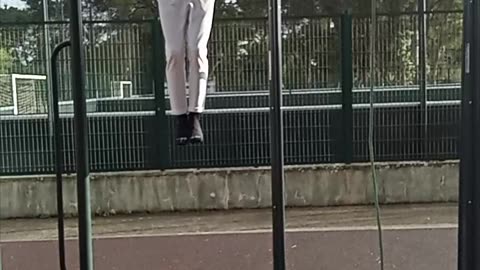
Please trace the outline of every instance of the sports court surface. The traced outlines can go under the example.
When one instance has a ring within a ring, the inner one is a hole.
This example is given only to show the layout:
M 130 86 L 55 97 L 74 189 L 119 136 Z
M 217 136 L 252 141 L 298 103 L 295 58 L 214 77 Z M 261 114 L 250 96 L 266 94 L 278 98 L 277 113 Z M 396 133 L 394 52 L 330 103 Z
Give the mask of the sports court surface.
M 94 234 L 95 270 L 130 270 L 134 269 L 217 270 L 260 270 L 271 269 L 271 211 L 260 210 L 196 213 L 185 213 L 104 217 L 94 219 Z M 372 207 L 338 207 L 314 209 L 290 209 L 287 213 L 287 266 L 293 270 L 369 270 L 378 268 L 378 247 L 374 211 Z M 450 270 L 456 268 L 457 232 L 457 205 L 453 204 L 423 205 L 408 205 L 384 206 L 382 212 L 385 234 L 385 265 L 387 270 Z M 0 224 L 4 270 L 48 270 L 57 269 L 56 219 L 35 219 L 31 220 L 1 220 Z M 69 269 L 78 269 L 77 243 L 70 239 L 67 245 L 67 260 Z M 70 238 L 76 237 L 76 220 L 68 220 L 66 224 L 66 235 Z

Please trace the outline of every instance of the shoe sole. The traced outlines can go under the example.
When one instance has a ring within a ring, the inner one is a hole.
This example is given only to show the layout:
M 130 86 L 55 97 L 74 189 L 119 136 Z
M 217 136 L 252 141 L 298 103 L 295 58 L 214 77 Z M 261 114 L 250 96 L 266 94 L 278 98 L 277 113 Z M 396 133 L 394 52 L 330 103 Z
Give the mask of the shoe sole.
M 178 138 L 175 140 L 176 144 L 176 145 L 180 146 L 184 146 L 190 143 L 191 144 L 203 144 L 204 141 L 203 138 L 195 137 L 193 137 L 189 139 L 187 138 Z
M 176 141 L 176 145 L 182 146 L 188 144 L 189 142 L 188 138 L 184 137 L 186 138 L 177 138 Z
M 195 144 L 202 144 L 203 142 L 203 138 L 197 137 L 193 137 L 189 139 L 190 143 Z

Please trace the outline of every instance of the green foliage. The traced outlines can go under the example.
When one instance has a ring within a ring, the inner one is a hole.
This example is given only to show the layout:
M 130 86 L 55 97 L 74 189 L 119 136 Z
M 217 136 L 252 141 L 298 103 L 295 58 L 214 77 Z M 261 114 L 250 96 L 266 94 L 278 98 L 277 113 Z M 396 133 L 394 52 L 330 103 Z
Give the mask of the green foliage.
M 2 48 L 0 46 L 0 74 L 7 74 L 10 70 L 12 66 L 12 62 L 13 58 L 12 57 L 7 50 L 8 49 Z
M 369 84 L 370 10 L 370 0 L 283 0 L 284 24 L 283 30 L 284 70 L 284 82 L 286 88 L 338 87 L 340 79 L 340 47 L 341 41 L 339 19 L 345 9 L 351 9 L 354 14 L 353 27 L 353 58 L 355 87 L 363 87 Z M 267 1 L 261 0 L 247 0 L 227 1 L 217 0 L 215 25 L 210 44 L 211 76 L 223 90 L 264 89 L 268 86 L 268 38 Z M 379 17 L 378 33 L 376 82 L 384 86 L 418 84 L 418 17 L 414 12 L 417 8 L 417 0 L 378 0 L 379 12 L 393 14 Z M 428 14 L 428 52 L 427 67 L 429 83 L 456 82 L 460 80 L 462 14 L 442 14 Z M 83 0 L 83 15 L 86 20 L 141 19 L 149 19 L 157 15 L 156 0 Z M 129 31 L 110 25 L 97 24 L 93 26 L 86 24 L 85 44 L 106 52 L 110 43 Z M 39 42 L 43 40 L 41 27 L 37 27 L 33 34 L 19 35 L 11 47 L 16 62 L 28 64 L 31 59 L 38 61 L 42 45 L 26 38 L 33 37 Z M 30 8 L 23 11 L 18 10 L 8 13 L 10 17 L 0 16 L 9 20 L 31 20 L 41 13 L 41 0 L 25 0 Z M 462 7 L 462 0 L 430 0 L 428 10 L 454 10 Z M 69 2 L 49 1 L 52 14 L 68 14 Z M 152 41 L 151 29 L 146 27 L 138 37 L 137 45 L 150 46 Z M 63 40 L 65 31 L 58 28 L 50 32 L 51 40 Z M 141 51 L 140 59 L 151 59 L 151 50 L 146 49 Z M 244 17 L 257 17 L 259 20 L 240 20 Z M 95 68 L 87 67 L 88 71 L 97 72 Z M 320 14 L 331 14 L 320 18 Z M 409 12 L 412 14 L 399 14 L 402 12 Z M 145 62 L 141 68 L 149 65 Z M 132 24 L 131 31 L 136 31 Z M 32 47 L 35 42 L 37 48 Z M 138 63 L 136 69 L 142 64 Z
M 428 38 L 428 48 L 427 52 L 428 56 L 428 79 L 429 83 L 457 82 L 461 80 L 461 68 L 452 69 L 452 67 L 460 67 L 462 64 L 462 44 L 463 40 L 461 35 L 463 27 L 463 14 L 459 13 L 455 14 L 430 14 Z
M 108 16 L 112 19 L 142 18 L 147 19 L 157 14 L 156 0 L 82 0 L 82 4 L 84 11 L 84 16 L 89 17 L 93 12 L 95 16 Z M 371 0 L 282 0 L 283 13 L 288 16 L 309 16 L 321 14 L 342 14 L 344 10 L 349 9 L 354 13 L 363 14 L 370 12 Z M 266 16 L 268 10 L 267 1 L 261 0 L 216 0 L 216 17 L 259 17 Z M 33 20 L 37 21 L 43 19 L 42 15 L 43 11 L 42 4 L 43 0 L 24 0 L 28 7 L 27 11 L 10 10 L 0 16 L 1 20 L 11 20 L 11 17 L 16 17 L 16 20 Z M 395 13 L 409 11 L 416 11 L 418 0 L 377 0 L 379 12 L 388 13 Z M 59 19 L 61 13 L 64 17 L 68 17 L 68 10 L 70 2 L 66 0 L 60 1 L 49 0 L 48 4 L 50 17 Z M 462 0 L 428 0 L 428 9 L 433 10 L 450 10 L 462 8 Z M 7 9 L 3 8 L 0 12 Z
M 31 21 L 31 18 L 29 12 L 25 10 L 21 10 L 13 7 L 2 6 L 4 7 L 0 7 L 0 23 L 9 22 L 20 22 Z

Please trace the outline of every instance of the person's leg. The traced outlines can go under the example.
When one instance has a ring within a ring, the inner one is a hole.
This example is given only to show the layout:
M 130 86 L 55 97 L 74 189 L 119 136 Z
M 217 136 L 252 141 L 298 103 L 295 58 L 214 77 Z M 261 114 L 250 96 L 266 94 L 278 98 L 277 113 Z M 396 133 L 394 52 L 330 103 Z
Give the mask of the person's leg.
M 192 131 L 191 142 L 203 142 L 203 133 L 200 124 L 200 116 L 204 110 L 207 88 L 209 65 L 207 57 L 207 48 L 210 36 L 214 14 L 215 0 L 190 0 L 190 5 L 191 9 L 190 13 L 189 24 L 187 31 L 187 42 L 189 65 L 189 103 L 188 110 L 190 114 L 190 119 Z
M 178 144 L 185 144 L 188 140 L 191 134 L 189 127 L 187 115 L 188 110 L 186 92 L 185 55 L 185 34 L 189 11 L 189 0 L 158 0 L 159 13 L 165 42 L 166 66 L 166 77 L 168 85 L 171 108 L 172 113 L 176 118 L 177 125 L 176 132 L 176 140 Z

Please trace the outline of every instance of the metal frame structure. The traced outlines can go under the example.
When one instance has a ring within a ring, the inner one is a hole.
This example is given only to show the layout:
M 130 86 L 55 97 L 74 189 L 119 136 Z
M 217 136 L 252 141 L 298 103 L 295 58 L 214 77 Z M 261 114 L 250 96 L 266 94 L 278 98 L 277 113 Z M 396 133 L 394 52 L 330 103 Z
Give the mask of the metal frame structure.
M 81 16 L 81 2 L 77 0 L 71 0 L 70 23 L 71 38 L 70 42 L 64 42 L 57 47 L 51 65 L 55 66 L 55 57 L 61 49 L 70 46 L 71 50 L 72 85 L 73 93 L 75 129 L 76 133 L 75 142 L 78 209 L 79 217 L 78 222 L 79 236 L 80 270 L 93 270 L 93 251 L 91 218 L 89 164 L 88 155 L 88 132 L 85 89 L 85 59 L 82 39 L 83 33 L 83 24 Z M 274 270 L 286 270 L 285 255 L 285 237 L 284 166 L 282 92 L 281 29 L 281 0 L 269 0 L 270 33 L 270 67 L 269 71 L 271 103 L 270 111 L 271 123 L 272 196 L 273 249 L 274 265 Z M 58 128 L 59 110 L 53 105 L 55 122 L 57 127 L 54 135 L 56 148 L 57 174 L 57 192 L 61 187 L 62 169 L 61 164 Z M 65 269 L 63 235 L 63 215 L 59 219 L 59 232 L 62 242 L 60 246 L 61 268 Z M 62 196 L 58 196 L 59 213 L 63 212 Z M 53 93 L 54 98 L 58 99 L 58 93 Z M 57 83 L 54 75 L 54 85 Z M 55 86 L 54 92 L 58 91 Z
M 480 269 L 480 227 L 480 123 L 480 7 L 480 0 L 464 0 L 464 57 L 462 90 L 462 121 L 460 159 L 460 180 L 458 254 L 458 270 L 476 270 Z
M 269 56 L 270 62 L 269 76 L 270 86 L 270 100 L 271 150 L 271 178 L 272 200 L 273 248 L 273 270 L 286 270 L 285 251 L 285 194 L 284 190 L 285 186 L 284 165 L 284 136 L 282 102 L 282 73 L 282 37 L 281 0 L 269 0 L 270 48 Z
M 61 134 L 61 130 L 59 106 L 58 75 L 56 65 L 57 59 L 60 51 L 67 47 L 71 46 L 70 41 L 66 41 L 57 45 L 53 51 L 51 57 L 50 69 L 52 72 L 51 84 L 52 88 L 51 94 L 52 102 L 52 126 L 51 133 L 53 138 L 53 142 L 55 150 L 54 153 L 56 176 L 56 181 L 58 226 L 59 258 L 60 270 L 66 270 L 65 247 L 64 218 L 63 195 L 63 174 L 65 170 L 63 164 L 63 157 L 62 148 L 63 142 Z
M 460 196 L 458 270 L 480 270 L 480 257 L 474 255 L 480 253 L 480 141 L 480 91 L 480 0 L 465 0 L 464 37 L 464 68 L 462 110 L 462 142 L 460 174 Z M 89 176 L 88 143 L 87 136 L 88 132 L 85 93 L 85 70 L 83 50 L 83 44 L 81 40 L 83 28 L 81 17 L 81 8 L 79 0 L 71 0 L 70 28 L 71 32 L 71 65 L 73 73 L 72 84 L 74 104 L 77 188 L 79 220 L 79 236 L 80 270 L 93 270 L 93 262 Z M 270 64 L 269 76 L 270 84 L 270 114 L 271 118 L 272 210 L 273 236 L 273 270 L 286 270 L 285 251 L 285 206 L 284 189 L 285 185 L 284 168 L 282 89 L 281 0 L 269 0 L 270 40 L 270 50 L 269 54 Z M 61 179 L 62 168 L 57 164 L 57 169 Z M 58 131 L 54 137 L 60 137 Z M 58 116 L 58 109 L 54 113 Z M 64 47 L 69 46 L 64 42 Z
M 71 65 L 72 75 L 72 85 L 74 105 L 74 124 L 75 134 L 76 171 L 77 183 L 78 217 L 80 265 L 80 270 L 93 270 L 93 252 L 90 194 L 90 187 L 88 147 L 88 130 L 86 110 L 85 79 L 85 62 L 83 38 L 83 26 L 81 8 L 81 1 L 77 0 L 72 0 L 70 10 Z

